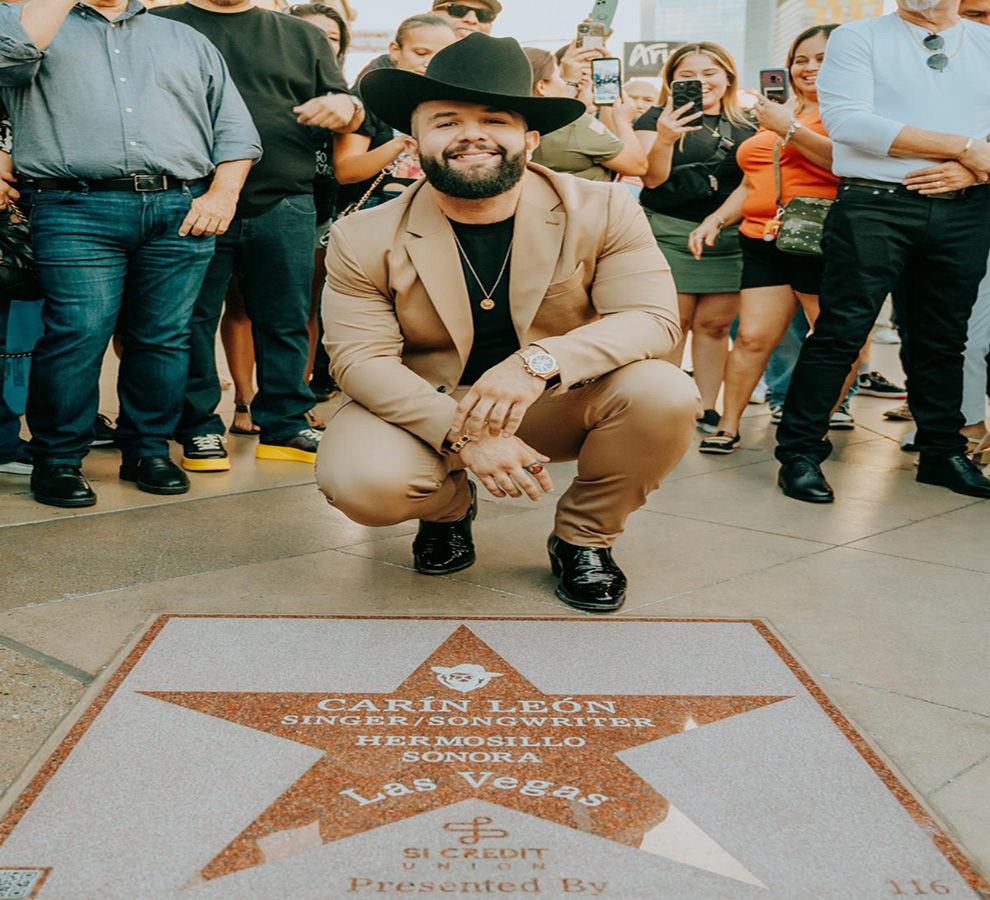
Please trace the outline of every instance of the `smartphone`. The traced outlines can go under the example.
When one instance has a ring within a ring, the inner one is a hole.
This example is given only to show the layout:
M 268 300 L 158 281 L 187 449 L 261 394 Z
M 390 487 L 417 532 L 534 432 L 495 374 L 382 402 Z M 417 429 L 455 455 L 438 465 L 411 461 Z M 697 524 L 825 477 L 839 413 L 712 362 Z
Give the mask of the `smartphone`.
M 594 5 L 589 18 L 593 22 L 602 24 L 606 34 L 611 28 L 613 20 L 617 10 L 618 0 L 595 0 Z
M 672 107 L 675 111 L 691 103 L 692 107 L 685 116 L 695 113 L 703 112 L 703 88 L 700 80 L 674 81 L 671 86 Z M 688 123 L 696 126 L 701 123 L 696 119 Z
M 762 69 L 760 73 L 760 93 L 767 99 L 782 104 L 788 100 L 788 74 L 786 69 L 780 68 Z
M 592 62 L 593 103 L 598 106 L 611 106 L 620 99 L 622 82 L 621 60 L 617 58 L 596 58 Z
M 579 48 L 604 48 L 605 42 L 606 29 L 602 23 L 598 22 L 582 22 L 577 27 L 577 33 L 576 46 Z

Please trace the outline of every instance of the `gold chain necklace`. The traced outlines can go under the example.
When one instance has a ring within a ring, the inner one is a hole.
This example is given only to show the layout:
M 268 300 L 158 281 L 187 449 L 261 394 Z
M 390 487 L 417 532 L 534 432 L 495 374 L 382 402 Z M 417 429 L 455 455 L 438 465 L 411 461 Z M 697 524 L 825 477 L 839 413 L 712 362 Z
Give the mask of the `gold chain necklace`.
M 947 54 L 941 52 L 944 46 L 944 40 L 939 33 L 931 32 L 923 39 L 919 39 L 911 27 L 911 23 L 899 16 L 904 24 L 912 38 L 925 52 L 929 54 L 927 62 L 929 68 L 941 73 L 946 67 L 949 61 L 959 53 L 965 43 L 967 32 L 966 22 L 960 21 L 959 23 L 962 27 L 962 33 L 959 44 L 953 53 Z M 937 43 L 933 41 L 931 47 L 928 42 L 933 38 L 937 38 Z
M 511 254 L 515 236 L 511 240 L 497 279 L 490 291 L 486 289 L 458 237 L 456 231 L 452 228 L 454 239 L 463 258 L 484 296 L 479 306 L 486 311 L 493 309 L 496 305 L 492 298 L 499 286 L 505 274 Z

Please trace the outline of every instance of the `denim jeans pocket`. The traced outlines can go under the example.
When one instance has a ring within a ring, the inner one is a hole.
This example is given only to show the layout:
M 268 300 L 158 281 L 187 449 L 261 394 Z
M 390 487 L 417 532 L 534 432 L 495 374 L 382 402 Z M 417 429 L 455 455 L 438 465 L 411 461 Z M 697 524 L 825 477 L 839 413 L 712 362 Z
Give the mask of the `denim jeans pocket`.
M 283 198 L 282 204 L 297 213 L 309 215 L 315 215 L 315 205 L 312 195 L 308 194 L 303 194 L 299 195 L 289 195 Z
M 83 192 L 67 190 L 57 190 L 39 189 L 31 192 L 32 196 L 31 205 L 36 205 L 45 202 L 62 202 L 73 199 Z

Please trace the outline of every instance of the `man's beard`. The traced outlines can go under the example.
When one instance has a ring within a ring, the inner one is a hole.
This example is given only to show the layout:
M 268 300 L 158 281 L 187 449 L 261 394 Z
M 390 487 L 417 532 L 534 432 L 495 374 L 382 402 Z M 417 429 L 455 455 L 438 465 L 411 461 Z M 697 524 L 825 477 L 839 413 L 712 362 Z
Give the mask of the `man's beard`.
M 445 151 L 440 158 L 421 156 L 420 163 L 428 181 L 436 191 L 456 198 L 467 200 L 476 200 L 492 198 L 507 192 L 517 185 L 525 172 L 527 160 L 525 149 L 512 156 L 508 156 L 503 148 L 497 147 L 473 148 L 477 152 L 499 152 L 500 158 L 495 168 L 474 172 L 459 172 L 451 166 L 449 151 Z M 455 152 L 464 152 L 464 148 L 458 148 Z

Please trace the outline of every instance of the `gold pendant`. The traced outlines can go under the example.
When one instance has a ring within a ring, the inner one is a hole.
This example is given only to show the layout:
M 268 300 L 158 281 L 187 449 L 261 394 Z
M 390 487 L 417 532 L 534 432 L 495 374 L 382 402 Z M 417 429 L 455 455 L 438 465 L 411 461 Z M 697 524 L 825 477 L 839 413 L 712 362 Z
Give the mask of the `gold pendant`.
M 482 309 L 487 310 L 493 309 L 496 305 L 494 301 L 489 298 L 486 298 L 481 301 L 480 305 Z

